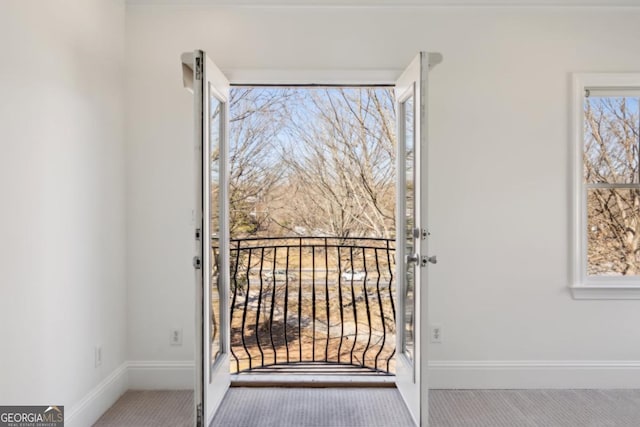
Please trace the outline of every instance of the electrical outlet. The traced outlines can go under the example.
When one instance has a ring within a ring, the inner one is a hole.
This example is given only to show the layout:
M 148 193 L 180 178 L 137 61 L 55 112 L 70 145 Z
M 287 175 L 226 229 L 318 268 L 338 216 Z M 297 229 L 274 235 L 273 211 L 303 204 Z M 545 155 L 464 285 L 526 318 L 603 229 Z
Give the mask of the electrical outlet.
M 182 329 L 180 328 L 174 328 L 170 330 L 170 345 L 175 346 L 181 346 L 182 344 Z
M 101 345 L 96 345 L 94 349 L 94 360 L 95 366 L 96 368 L 100 366 L 102 363 L 102 349 Z
M 442 327 L 439 325 L 433 324 L 435 325 L 431 325 L 430 332 L 431 330 L 431 343 L 438 343 L 436 344 L 442 343 Z

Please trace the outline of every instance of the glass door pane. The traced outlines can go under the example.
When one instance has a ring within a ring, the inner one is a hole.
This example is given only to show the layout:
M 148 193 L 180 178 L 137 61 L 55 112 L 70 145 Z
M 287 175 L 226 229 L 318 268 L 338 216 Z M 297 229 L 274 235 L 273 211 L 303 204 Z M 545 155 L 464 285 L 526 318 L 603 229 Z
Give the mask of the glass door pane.
M 220 145 L 221 141 L 224 105 L 215 95 L 213 88 L 209 84 L 209 129 L 210 133 L 209 144 L 210 169 L 209 174 L 210 197 L 209 201 L 211 245 L 210 298 L 211 309 L 210 326 L 210 366 L 211 370 L 222 352 L 220 336 L 221 290 L 219 285 L 220 281 L 219 254 L 220 216 Z M 209 376 L 210 383 L 214 375 Z
M 412 92 L 401 104 L 401 116 L 403 120 L 403 130 L 404 152 L 405 172 L 404 181 L 405 193 L 404 202 L 405 224 L 405 255 L 412 256 L 417 252 L 416 243 L 414 239 L 414 231 L 416 227 L 415 212 L 415 149 L 414 96 Z M 414 295 L 416 262 L 405 262 L 405 283 L 403 295 L 404 303 L 403 317 L 402 322 L 404 330 L 402 344 L 402 352 L 412 361 L 414 356 L 414 332 L 415 306 Z

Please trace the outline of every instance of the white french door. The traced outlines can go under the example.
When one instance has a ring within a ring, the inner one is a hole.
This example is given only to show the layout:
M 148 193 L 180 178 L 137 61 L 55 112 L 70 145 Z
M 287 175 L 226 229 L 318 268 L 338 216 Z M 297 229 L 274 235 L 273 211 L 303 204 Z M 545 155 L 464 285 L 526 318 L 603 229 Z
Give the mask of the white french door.
M 228 193 L 229 172 L 228 113 L 229 81 L 203 51 L 182 54 L 184 83 L 193 89 L 194 96 L 196 171 L 195 239 L 196 243 L 196 254 L 194 258 L 196 277 L 196 350 L 195 422 L 197 427 L 208 427 L 230 383 L 229 351 L 230 347 L 229 320 L 229 258 Z
M 184 84 L 194 92 L 196 166 L 196 190 L 195 225 L 196 253 L 194 264 L 196 275 L 196 380 L 195 395 L 196 427 L 208 427 L 230 383 L 229 354 L 230 344 L 229 317 L 229 247 L 228 200 L 229 170 L 228 115 L 229 83 L 225 76 L 202 51 L 182 54 Z M 435 257 L 428 257 L 427 155 L 428 151 L 427 126 L 427 85 L 429 68 L 442 60 L 440 55 L 421 52 L 404 71 L 396 84 L 398 122 L 397 167 L 398 172 L 396 241 L 397 313 L 397 332 L 396 383 L 416 423 L 421 426 L 428 425 L 427 344 L 427 274 L 429 263 L 435 263 Z
M 428 171 L 427 104 L 428 74 L 430 66 L 440 62 L 441 55 L 421 52 L 404 71 L 396 83 L 397 121 L 397 170 L 398 174 L 396 238 L 397 320 L 396 384 L 418 426 L 428 426 L 427 337 L 428 265 L 436 262 L 435 256 L 428 257 L 428 208 L 427 201 Z

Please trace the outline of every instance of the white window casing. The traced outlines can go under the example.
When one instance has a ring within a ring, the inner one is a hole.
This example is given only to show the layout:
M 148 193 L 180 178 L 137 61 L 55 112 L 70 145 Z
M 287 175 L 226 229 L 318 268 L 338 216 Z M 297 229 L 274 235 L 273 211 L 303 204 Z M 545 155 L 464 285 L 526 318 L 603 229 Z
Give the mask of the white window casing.
M 571 273 L 570 288 L 574 299 L 640 299 L 640 275 L 628 276 L 599 276 L 587 274 L 587 184 L 585 183 L 583 157 L 584 143 L 584 102 L 586 90 L 599 96 L 626 96 L 635 97 L 640 96 L 640 73 L 605 74 L 585 73 L 573 74 L 571 125 L 572 133 L 571 137 L 572 185 L 573 189 L 572 202 Z M 589 184 L 589 188 L 640 188 L 640 184 Z

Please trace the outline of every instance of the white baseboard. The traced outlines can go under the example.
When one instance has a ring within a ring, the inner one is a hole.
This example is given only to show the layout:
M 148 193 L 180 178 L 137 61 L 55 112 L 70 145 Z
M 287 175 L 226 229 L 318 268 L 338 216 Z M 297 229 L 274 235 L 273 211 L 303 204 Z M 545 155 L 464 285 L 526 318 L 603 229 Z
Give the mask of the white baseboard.
M 95 387 L 80 401 L 76 404 L 71 406 L 70 410 L 65 416 L 65 425 L 69 427 L 84 427 L 93 425 L 104 412 L 115 403 L 120 396 L 128 389 L 128 365 L 126 361 Z
M 194 388 L 195 380 L 194 361 L 128 361 L 129 389 L 136 390 L 182 390 Z
M 429 389 L 538 389 L 549 388 L 553 389 L 640 388 L 640 361 L 430 361 L 429 366 Z
M 168 390 L 177 389 L 193 389 L 195 380 L 194 375 L 194 362 L 190 361 L 129 361 L 122 364 L 94 388 L 79 402 L 71 406 L 65 417 L 65 425 L 69 427 L 85 427 L 93 425 L 105 411 L 111 407 L 127 390 L 158 389 Z
M 621 389 L 640 388 L 640 361 L 430 361 L 429 366 L 429 389 L 540 389 L 545 388 L 568 389 L 617 388 Z M 64 423 L 69 427 L 85 427 L 91 425 L 127 390 L 149 390 L 194 389 L 194 361 L 130 361 L 122 364 L 92 390 L 79 402 L 71 406 Z

